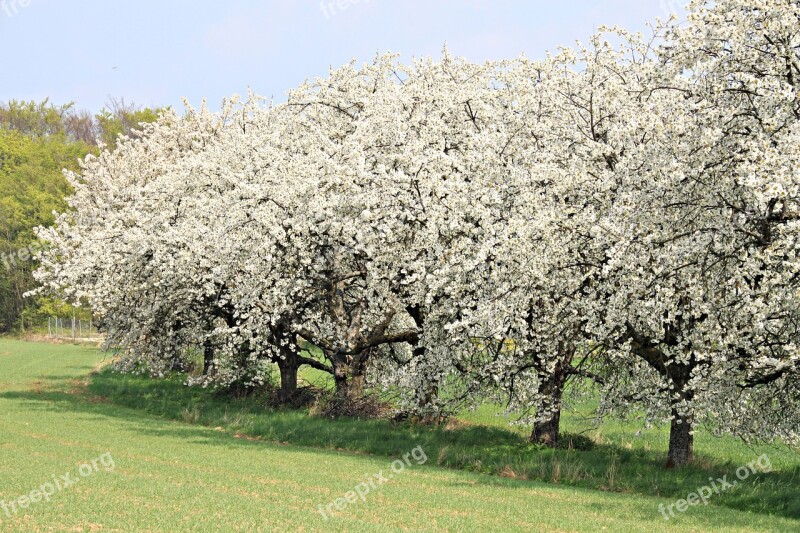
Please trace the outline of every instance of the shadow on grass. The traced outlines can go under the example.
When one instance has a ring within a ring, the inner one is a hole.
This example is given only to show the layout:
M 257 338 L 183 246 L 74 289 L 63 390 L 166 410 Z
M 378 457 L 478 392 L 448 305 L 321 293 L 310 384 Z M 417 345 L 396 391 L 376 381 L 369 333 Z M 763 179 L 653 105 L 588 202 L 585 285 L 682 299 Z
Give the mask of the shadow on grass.
M 74 376 L 46 376 L 41 379 L 49 384 L 42 390 L 0 392 L 0 398 L 29 402 L 32 408 L 85 412 L 134 422 L 142 434 L 169 435 L 205 444 L 230 447 L 287 444 L 335 453 L 346 452 L 394 459 L 420 445 L 428 457 L 428 464 L 497 476 L 493 478 L 478 478 L 480 483 L 520 486 L 519 480 L 530 480 L 609 491 L 682 499 L 710 483 L 709 478 L 733 477 L 738 465 L 714 463 L 713 459 L 705 458 L 697 465 L 674 471 L 665 471 L 661 453 L 640 449 L 629 449 L 610 444 L 596 444 L 590 449 L 550 449 L 530 444 L 518 433 L 489 426 L 432 427 L 398 424 L 381 420 L 331 420 L 308 416 L 307 410 L 267 409 L 263 398 L 254 397 L 234 399 L 220 396 L 209 390 L 184 386 L 181 376 L 161 380 L 104 371 L 92 375 L 87 390 L 74 395 Z M 800 482 L 800 469 L 794 469 L 754 474 L 731 490 L 712 497 L 711 504 L 748 512 L 800 519 L 800 502 L 796 497 Z M 222 429 L 216 432 L 182 425 L 151 428 L 144 413 L 158 418 Z

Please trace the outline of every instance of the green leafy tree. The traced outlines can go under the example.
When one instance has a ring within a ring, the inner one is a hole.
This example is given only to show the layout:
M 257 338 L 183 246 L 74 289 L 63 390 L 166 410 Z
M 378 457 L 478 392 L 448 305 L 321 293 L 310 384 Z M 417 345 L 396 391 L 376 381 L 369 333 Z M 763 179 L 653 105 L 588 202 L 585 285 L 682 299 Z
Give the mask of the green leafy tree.
M 79 159 L 98 151 L 97 144 L 102 141 L 112 150 L 119 135 L 133 135 L 141 123 L 154 121 L 161 110 L 138 107 L 115 99 L 98 115 L 75 110 L 73 103 L 57 106 L 46 100 L 41 102 L 12 100 L 4 104 L 0 103 L 0 332 L 8 332 L 32 322 L 40 322 L 50 315 L 85 317 L 86 311 L 76 311 L 63 302 L 38 298 L 25 298 L 24 294 L 36 286 L 31 273 L 35 266 L 33 257 L 40 247 L 34 232 L 34 227 L 51 225 L 54 221 L 53 211 L 63 212 L 67 207 L 64 198 L 72 192 L 62 173 L 63 169 L 77 170 Z
M 32 256 L 40 247 L 32 229 L 40 225 L 51 225 L 54 221 L 53 211 L 65 209 L 64 197 L 70 192 L 68 184 L 61 174 L 61 168 L 77 168 L 77 160 L 92 151 L 92 147 L 81 142 L 70 142 L 63 133 L 46 136 L 31 137 L 18 131 L 0 130 L 0 235 L 0 330 L 8 331 L 17 326 L 25 308 L 36 303 L 24 300 L 23 294 L 33 287 L 32 269 L 33 265 Z
M 108 149 L 113 150 L 116 146 L 117 140 L 120 135 L 129 136 L 135 136 L 140 124 L 154 122 L 164 108 L 143 108 L 133 104 L 128 104 L 123 99 L 118 100 L 112 99 L 102 111 L 96 116 L 99 132 L 99 139 Z

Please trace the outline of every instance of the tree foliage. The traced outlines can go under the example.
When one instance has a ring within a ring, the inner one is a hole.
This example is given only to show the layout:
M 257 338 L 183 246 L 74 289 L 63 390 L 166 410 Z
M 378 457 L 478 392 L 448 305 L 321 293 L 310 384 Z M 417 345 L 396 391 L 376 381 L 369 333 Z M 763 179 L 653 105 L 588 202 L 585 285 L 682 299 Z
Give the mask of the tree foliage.
M 36 285 L 31 274 L 34 267 L 33 256 L 41 247 L 34 231 L 35 227 L 51 225 L 55 219 L 54 212 L 64 211 L 67 206 L 64 198 L 73 192 L 62 174 L 62 169 L 77 170 L 79 159 L 97 151 L 98 137 L 105 142 L 114 143 L 118 135 L 129 135 L 142 122 L 153 121 L 157 111 L 128 105 L 121 107 L 113 103 L 96 118 L 87 112 L 77 112 L 72 104 L 57 106 L 48 101 L 30 102 L 12 100 L 0 107 L 0 230 L 0 331 L 7 332 L 24 325 L 20 320 L 37 321 L 55 311 L 66 311 L 58 302 L 26 300 L 22 296 Z
M 403 64 L 389 54 L 359 68 L 352 63 L 292 90 L 286 103 L 267 107 L 259 97 L 226 101 L 219 113 L 188 108 L 186 114 L 164 113 L 135 137 L 122 137 L 115 150 L 84 158 L 80 171 L 67 174 L 75 193 L 55 226 L 39 233 L 50 244 L 37 275 L 47 291 L 93 305 L 109 324 L 109 343 L 123 347 L 122 367 L 160 374 L 180 366 L 187 349 L 202 347 L 207 361 L 202 384 L 258 386 L 268 379 L 274 362 L 281 366 L 282 392 L 291 397 L 303 363 L 332 374 L 341 401 L 360 397 L 365 385 L 397 392 L 399 409 L 434 417 L 486 400 L 505 401 L 509 413 L 533 424 L 532 439 L 554 445 L 566 382 L 596 384 L 602 399 L 598 414 L 643 414 L 647 423 L 670 423 L 669 466 L 692 461 L 692 433 L 698 423 L 747 438 L 798 442 L 800 273 L 798 256 L 800 5 L 796 0 L 697 0 L 686 25 L 660 24 L 649 41 L 616 28 L 537 62 L 523 59 L 475 64 L 448 55 Z M 301 339 L 322 349 L 321 361 L 300 353 Z

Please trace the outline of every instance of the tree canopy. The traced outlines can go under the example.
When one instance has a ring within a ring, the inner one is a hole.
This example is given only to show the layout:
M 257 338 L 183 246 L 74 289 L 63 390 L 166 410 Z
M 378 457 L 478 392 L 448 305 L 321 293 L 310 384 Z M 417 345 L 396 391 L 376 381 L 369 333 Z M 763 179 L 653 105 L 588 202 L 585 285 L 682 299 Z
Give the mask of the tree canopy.
M 40 102 L 11 101 L 0 105 L 0 189 L 3 193 L 0 199 L 0 331 L 7 332 L 21 326 L 25 316 L 30 321 L 63 310 L 63 305 L 47 299 L 27 300 L 22 296 L 36 285 L 31 274 L 35 266 L 32 260 L 35 253 L 41 246 L 34 232 L 35 227 L 51 225 L 55 220 L 54 213 L 67 209 L 66 198 L 73 191 L 62 173 L 63 169 L 78 170 L 78 160 L 98 151 L 98 142 L 113 147 L 119 135 L 132 135 L 140 122 L 154 121 L 159 111 L 139 107 L 114 101 L 96 117 L 85 111 L 76 111 L 73 104 L 53 105 L 47 100 Z
M 642 412 L 648 423 L 670 423 L 669 466 L 691 462 L 693 428 L 702 423 L 744 437 L 798 443 L 800 282 L 798 251 L 800 6 L 795 0 L 695 0 L 687 24 L 658 24 L 649 39 L 617 29 L 603 31 L 584 44 L 537 61 L 522 59 L 475 64 L 449 55 L 402 64 L 395 55 L 383 55 L 361 68 L 352 63 L 290 91 L 287 103 L 267 106 L 257 95 L 226 101 L 219 113 L 188 107 L 184 115 L 166 111 L 134 137 L 122 137 L 115 150 L 87 156 L 68 179 L 75 192 L 55 226 L 38 233 L 48 245 L 36 276 L 48 293 L 91 303 L 108 324 L 108 343 L 123 348 L 122 368 L 161 374 L 182 366 L 187 349 L 202 347 L 206 362 L 201 384 L 257 386 L 268 379 L 273 363 L 280 365 L 284 397 L 294 394 L 299 365 L 311 365 L 332 375 L 342 402 L 361 396 L 365 385 L 399 392 L 398 407 L 412 413 L 439 415 L 489 399 L 504 400 L 510 412 L 533 424 L 532 439 L 554 445 L 566 381 L 594 384 L 602 395 L 598 414 Z M 301 340 L 315 344 L 324 355 L 317 360 L 300 353 Z

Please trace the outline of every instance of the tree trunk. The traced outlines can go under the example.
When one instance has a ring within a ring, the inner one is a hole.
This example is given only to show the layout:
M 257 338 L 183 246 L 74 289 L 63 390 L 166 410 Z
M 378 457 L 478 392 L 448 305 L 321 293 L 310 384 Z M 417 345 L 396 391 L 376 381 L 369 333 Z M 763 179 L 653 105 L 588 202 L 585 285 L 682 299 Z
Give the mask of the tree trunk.
M 439 397 L 439 387 L 437 381 L 433 380 L 424 385 L 424 393 L 419 400 L 418 407 L 423 414 L 412 417 L 413 422 L 424 425 L 428 425 L 441 424 L 442 420 L 441 415 L 431 413 L 429 409 Z M 413 357 L 418 360 L 424 360 L 426 356 L 426 347 L 417 345 L 413 350 Z M 422 329 L 422 319 L 415 315 L 414 319 L 418 328 Z
M 212 369 L 214 358 L 214 354 L 213 347 L 208 343 L 204 343 L 204 353 L 203 351 L 204 358 L 203 375 L 208 376 Z
M 336 393 L 342 398 L 354 400 L 361 398 L 363 394 L 364 386 L 364 378 L 363 374 L 352 375 L 349 368 L 345 367 L 339 369 L 335 369 L 334 378 Z
M 672 418 L 670 430 L 667 468 L 678 468 L 690 463 L 693 461 L 693 448 L 692 421 L 690 417 L 681 415 L 676 408 L 672 408 Z
M 364 393 L 364 388 L 365 378 L 363 374 L 357 374 L 352 376 L 348 387 L 348 391 L 351 398 L 361 398 Z
M 529 439 L 531 443 L 541 444 L 550 447 L 556 447 L 558 441 L 563 392 L 568 376 L 564 365 L 558 363 L 547 381 L 541 391 L 547 396 L 542 408 L 550 413 L 549 418 L 534 423 L 534 427 Z
M 548 420 L 536 422 L 530 437 L 530 442 L 544 445 L 550 447 L 555 447 L 558 442 L 560 419 L 560 405 L 558 409 L 553 412 Z
M 663 377 L 671 385 L 670 389 L 676 396 L 670 400 L 671 414 L 671 420 L 668 455 L 666 468 L 678 468 L 693 462 L 693 420 L 691 416 L 682 415 L 680 410 L 684 410 L 692 403 L 694 392 L 686 389 L 694 370 L 699 364 L 688 350 L 688 363 L 671 362 L 665 365 L 669 358 L 658 348 L 658 344 L 651 341 L 628 324 L 628 335 L 632 341 L 632 346 L 634 353 L 645 361 Z M 663 343 L 670 346 L 677 346 L 681 327 L 680 320 L 677 325 L 666 328 Z
M 278 401 L 285 404 L 293 399 L 297 393 L 299 361 L 293 351 L 291 354 L 285 353 L 283 358 L 279 358 L 277 362 L 280 372 L 280 388 L 278 394 Z
M 686 365 L 668 367 L 676 396 L 671 401 L 671 420 L 667 463 L 666 468 L 679 468 L 691 463 L 693 459 L 693 438 L 692 431 L 694 422 L 691 413 L 685 414 L 687 407 L 691 404 L 694 395 L 691 390 L 686 390 L 691 374 L 691 367 Z
M 441 415 L 435 415 L 427 410 L 435 401 L 437 399 L 439 392 L 439 388 L 435 383 L 431 383 L 426 388 L 424 396 L 420 400 L 419 406 L 426 414 L 414 417 L 412 421 L 424 425 L 429 425 L 440 424 L 442 420 Z
M 328 358 L 333 368 L 334 381 L 336 393 L 341 399 L 356 400 L 362 398 L 364 392 L 365 380 L 366 362 L 369 356 L 368 352 L 350 356 L 337 353 L 328 355 Z

